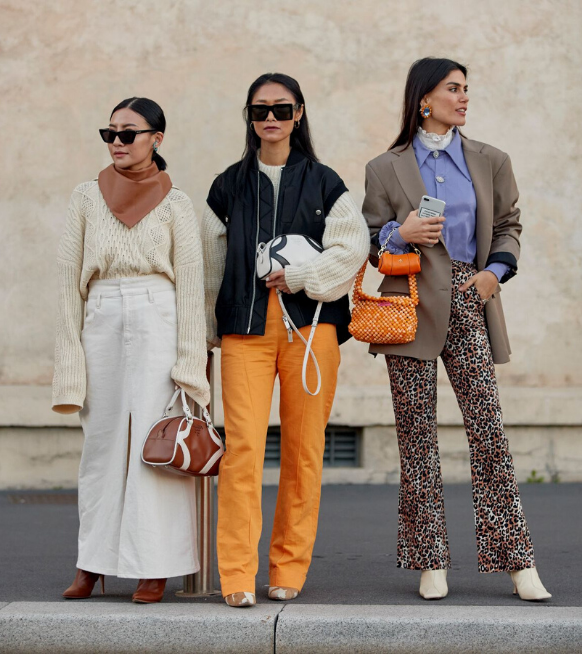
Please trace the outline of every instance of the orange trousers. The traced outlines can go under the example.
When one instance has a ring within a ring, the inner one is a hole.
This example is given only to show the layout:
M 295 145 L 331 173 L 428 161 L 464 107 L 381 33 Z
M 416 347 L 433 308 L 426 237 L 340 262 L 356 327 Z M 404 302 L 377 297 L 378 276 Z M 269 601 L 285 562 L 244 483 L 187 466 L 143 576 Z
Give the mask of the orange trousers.
M 340 356 L 335 324 L 319 324 L 312 345 L 322 374 L 321 392 L 316 396 L 309 396 L 302 387 L 301 374 L 305 347 L 296 334 L 290 343 L 276 294 L 273 288 L 269 298 L 265 336 L 225 335 L 222 340 L 221 372 L 226 438 L 226 452 L 221 463 L 218 484 L 217 554 L 223 596 L 241 591 L 255 592 L 255 578 L 258 568 L 258 545 L 262 528 L 261 496 L 266 437 L 275 378 L 280 376 L 281 463 L 279 487 L 270 550 L 269 573 L 270 585 L 302 588 L 310 565 L 317 530 L 326 424 L 330 414 L 335 393 Z M 310 360 L 307 378 L 309 389 L 316 389 L 316 372 Z M 300 330 L 306 339 L 311 329 L 308 325 Z

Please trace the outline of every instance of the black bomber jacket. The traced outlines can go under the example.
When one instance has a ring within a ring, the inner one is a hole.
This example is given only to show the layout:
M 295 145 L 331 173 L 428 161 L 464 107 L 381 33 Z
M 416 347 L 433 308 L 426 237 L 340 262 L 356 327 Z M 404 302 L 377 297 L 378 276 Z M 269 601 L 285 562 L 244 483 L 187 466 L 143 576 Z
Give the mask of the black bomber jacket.
M 325 218 L 335 202 L 347 189 L 340 177 L 331 168 L 310 160 L 301 153 L 292 149 L 281 175 L 277 205 L 277 215 L 274 215 L 274 187 L 269 177 L 259 170 L 257 161 L 250 172 L 242 193 L 236 193 L 236 182 L 241 163 L 234 164 L 214 180 L 206 202 L 227 228 L 227 252 L 224 275 L 215 310 L 219 337 L 228 334 L 249 335 L 264 335 L 269 293 L 265 283 L 256 277 L 256 246 L 282 234 L 306 234 L 321 243 L 325 227 Z M 336 324 L 339 343 L 349 339 L 347 328 L 350 321 L 349 301 L 347 295 L 338 300 L 323 304 L 319 322 Z M 302 291 L 284 298 L 286 308 L 298 328 L 311 324 L 317 304 Z

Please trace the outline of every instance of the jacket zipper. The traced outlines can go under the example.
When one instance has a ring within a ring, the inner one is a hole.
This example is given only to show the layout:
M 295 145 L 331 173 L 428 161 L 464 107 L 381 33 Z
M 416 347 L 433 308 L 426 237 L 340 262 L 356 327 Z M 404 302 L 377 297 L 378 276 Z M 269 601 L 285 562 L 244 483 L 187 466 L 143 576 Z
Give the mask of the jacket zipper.
M 256 293 L 256 254 L 259 242 L 260 218 L 260 170 L 257 170 L 257 204 L 256 223 L 255 258 L 255 262 L 253 278 L 253 289 L 251 305 L 247 329 L 247 334 L 250 333 Z M 281 177 L 277 198 L 277 209 L 274 213 L 273 222 L 273 231 L 272 238 L 275 238 L 276 232 L 276 224 L 278 212 L 279 212 L 282 189 L 282 178 L 284 167 L 282 167 Z M 271 182 L 271 186 L 273 190 L 273 205 L 274 203 L 274 189 Z
M 260 218 L 260 171 L 257 169 L 257 211 L 256 215 L 257 217 L 254 259 L 253 288 L 251 305 L 247 329 L 247 334 L 250 334 L 253 313 L 256 294 L 256 270 L 257 266 L 256 259 L 256 253 L 258 248 L 259 240 Z
M 279 182 L 279 187 L 277 195 L 277 201 L 276 210 L 274 211 L 273 224 L 273 229 L 272 238 L 274 239 L 276 236 L 276 227 L 277 217 L 281 204 L 281 198 L 283 186 L 282 182 L 283 178 L 284 167 L 281 167 L 281 176 Z M 291 343 L 293 342 L 293 331 L 289 321 L 283 312 L 282 319 L 284 324 L 287 331 L 288 337 L 288 342 Z M 281 292 L 277 289 L 277 293 L 281 302 L 282 302 Z M 274 186 L 273 189 L 273 203 L 275 198 L 274 191 Z
M 274 211 L 273 223 L 273 227 L 272 238 L 274 239 L 276 236 L 276 226 L 277 216 L 279 212 L 281 198 L 283 186 L 282 181 L 283 175 L 285 168 L 283 165 L 281 168 L 281 175 L 279 183 L 279 187 L 277 197 L 277 204 L 276 211 Z M 274 194 L 274 187 L 273 190 L 273 204 L 275 199 Z

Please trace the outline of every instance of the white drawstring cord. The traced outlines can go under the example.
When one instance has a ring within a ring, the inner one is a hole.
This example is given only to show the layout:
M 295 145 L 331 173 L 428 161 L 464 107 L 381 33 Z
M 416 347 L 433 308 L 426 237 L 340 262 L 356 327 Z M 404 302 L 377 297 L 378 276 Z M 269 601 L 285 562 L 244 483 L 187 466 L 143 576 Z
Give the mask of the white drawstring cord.
M 292 342 L 292 337 L 291 328 L 296 333 L 306 346 L 302 369 L 302 382 L 304 390 L 311 396 L 315 396 L 320 392 L 321 386 L 321 375 L 319 366 L 315 355 L 312 349 L 312 344 L 320 313 L 322 308 L 323 302 L 318 302 L 311 326 L 310 337 L 306 340 L 297 328 L 286 309 L 283 301 L 281 291 L 277 289 L 277 295 L 283 314 L 283 320 L 289 334 L 289 341 Z M 310 355 L 316 368 L 317 380 L 317 387 L 315 392 L 311 392 L 307 385 L 307 366 Z

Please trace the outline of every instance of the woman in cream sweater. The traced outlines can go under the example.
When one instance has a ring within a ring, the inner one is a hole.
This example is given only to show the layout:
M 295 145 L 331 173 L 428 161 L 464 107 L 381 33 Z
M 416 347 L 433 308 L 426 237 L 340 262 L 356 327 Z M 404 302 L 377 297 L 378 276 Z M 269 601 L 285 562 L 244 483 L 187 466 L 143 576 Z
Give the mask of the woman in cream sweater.
M 147 98 L 131 98 L 120 103 L 112 112 L 108 128 L 100 130 L 114 163 L 99 174 L 99 179 L 84 183 L 74 189 L 58 254 L 59 298 L 52 409 L 63 414 L 79 411 L 85 439 L 79 473 L 79 549 L 76 578 L 63 597 L 79 599 L 89 597 L 98 578 L 108 575 L 140 579 L 133 601 L 146 603 L 161 601 L 167 577 L 191 574 L 199 569 L 196 539 L 194 480 L 151 468 L 141 463 L 141 446 L 150 426 L 162 414 L 176 383 L 201 406 L 209 403 L 209 388 L 205 374 L 206 358 L 201 247 L 198 225 L 190 199 L 171 184 L 163 158 L 158 153 L 167 124 L 161 107 Z

